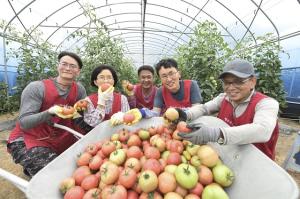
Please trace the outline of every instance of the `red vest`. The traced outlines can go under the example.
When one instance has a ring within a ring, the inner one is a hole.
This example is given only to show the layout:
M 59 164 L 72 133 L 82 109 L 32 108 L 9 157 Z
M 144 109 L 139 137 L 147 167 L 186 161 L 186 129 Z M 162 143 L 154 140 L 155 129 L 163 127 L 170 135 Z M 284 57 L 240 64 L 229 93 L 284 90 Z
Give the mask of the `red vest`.
M 110 118 L 113 114 L 118 112 L 121 111 L 121 94 L 115 92 L 114 91 L 113 96 L 112 110 L 109 114 L 105 114 L 105 117 L 103 121 L 106 120 L 110 119 Z M 96 93 L 89 96 L 89 97 L 95 108 L 96 107 L 97 107 L 98 98 L 98 94 Z
M 167 108 L 171 107 L 184 108 L 191 107 L 192 105 L 191 100 L 190 102 L 190 97 L 191 87 L 192 81 L 190 80 L 183 80 L 184 90 L 184 96 L 183 100 L 179 101 L 173 98 L 171 92 L 163 86 L 162 87 L 162 94 L 165 106 L 162 110 L 161 114 L 165 112 Z
M 154 86 L 152 88 L 150 99 L 149 101 L 145 101 L 145 100 L 142 93 L 142 86 L 139 84 L 135 86 L 135 91 L 136 103 L 136 107 L 140 109 L 140 108 L 144 108 L 145 107 L 149 109 L 153 109 L 155 95 L 156 95 L 157 88 L 158 87 Z
M 64 130 L 53 127 L 44 122 L 31 129 L 21 129 L 19 123 L 17 123 L 15 128 L 11 133 L 9 138 L 9 142 L 13 141 L 15 138 L 23 136 L 25 144 L 27 149 L 38 146 L 48 147 L 55 151 L 55 152 L 59 154 L 66 150 L 70 146 L 78 140 L 72 135 Z M 77 95 L 77 86 L 75 82 L 72 83 L 69 94 L 66 99 L 60 97 L 53 81 L 54 80 L 47 79 L 43 81 L 45 87 L 43 103 L 40 109 L 40 112 L 47 110 L 55 104 L 62 105 L 69 105 L 73 106 L 76 101 Z M 75 129 L 71 119 L 62 119 L 58 117 L 53 117 L 50 121 Z
M 233 117 L 233 108 L 231 104 L 224 98 L 221 105 L 220 111 L 218 115 L 218 118 L 222 119 L 224 121 L 230 126 L 240 126 L 240 125 L 252 123 L 255 113 L 255 108 L 257 103 L 261 100 L 268 97 L 259 92 L 257 92 L 251 97 L 250 102 L 245 111 L 239 118 Z M 275 159 L 275 148 L 279 134 L 278 121 L 268 142 L 262 143 L 254 143 L 254 145 L 269 157 L 273 160 Z

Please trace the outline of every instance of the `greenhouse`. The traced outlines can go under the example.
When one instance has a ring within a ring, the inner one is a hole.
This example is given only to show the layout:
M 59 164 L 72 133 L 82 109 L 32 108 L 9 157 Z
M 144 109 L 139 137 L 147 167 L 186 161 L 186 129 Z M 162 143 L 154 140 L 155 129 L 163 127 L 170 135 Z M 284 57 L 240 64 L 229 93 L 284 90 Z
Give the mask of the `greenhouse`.
M 63 177 L 70 176 L 75 168 L 53 171 L 48 165 L 35 176 L 27 170 L 22 161 L 16 162 L 18 156 L 13 156 L 9 145 L 15 141 L 10 132 L 14 129 L 17 142 L 21 141 L 27 150 L 33 146 L 49 148 L 60 144 L 47 140 L 63 131 L 76 140 L 58 153 L 54 150 L 55 158 L 51 164 L 54 168 L 72 161 L 71 149 L 79 155 L 84 149 L 81 145 L 106 138 L 93 132 L 104 130 L 106 136 L 116 129 L 128 127 L 131 131 L 147 127 L 151 135 L 144 132 L 136 133 L 143 143 L 152 135 L 149 129 L 154 125 L 159 126 L 162 115 L 168 133 L 172 128 L 171 141 L 180 140 L 181 146 L 185 139 L 200 145 L 199 141 L 216 143 L 220 158 L 237 176 L 249 177 L 244 168 L 250 169 L 255 177 L 271 187 L 257 191 L 258 184 L 252 187 L 235 175 L 235 183 L 221 186 L 228 198 L 239 199 L 246 186 L 254 193 L 242 198 L 281 198 L 281 192 L 269 194 L 267 190 L 278 190 L 275 180 L 287 183 L 281 191 L 292 194 L 287 198 L 298 198 L 300 182 L 300 151 L 298 161 L 300 122 L 300 23 L 299 0 L 189 0 L 63 0 L 2 0 L 0 10 L 0 93 L 0 127 L 1 153 L 5 153 L 0 162 L 6 162 L 0 169 L 0 178 L 9 179 L 0 185 L 0 198 L 31 198 L 42 197 L 34 186 L 43 191 L 46 198 L 63 198 L 66 191 L 61 194 L 56 183 L 61 182 Z M 170 176 L 160 177 L 162 171 L 157 172 L 158 185 L 154 190 L 142 189 L 138 195 L 157 194 L 162 198 L 212 198 L 205 189 L 210 185 L 200 181 L 190 187 L 174 171 L 176 187 L 159 187 L 160 179 L 170 180 Z M 217 116 L 216 128 L 204 119 L 204 127 L 209 126 L 205 133 L 201 124 L 189 128 L 198 132 L 196 139 L 187 135 L 180 136 L 179 124 L 182 120 L 188 124 L 204 115 Z M 243 122 L 254 124 L 248 130 L 241 138 L 224 129 L 247 124 Z M 196 162 L 191 163 L 192 156 L 184 144 L 184 153 L 180 150 L 181 163 L 200 167 Z M 249 161 L 261 161 L 261 167 L 265 166 L 268 179 L 261 180 L 262 173 Z M 55 133 L 36 138 L 34 134 L 46 127 Z M 166 146 L 163 150 L 149 139 L 148 143 L 159 150 L 159 158 L 166 151 L 176 152 Z M 120 198 L 133 190 L 133 184 L 118 191 Z M 105 186 L 98 180 L 97 187 L 105 199 Z M 53 185 L 48 185 L 44 175 L 53 175 Z M 81 193 L 86 193 L 90 190 L 76 181 L 76 185 L 82 188 Z M 264 132 L 259 134 L 249 135 L 255 130 Z M 146 154 L 144 147 L 140 144 L 141 153 Z M 120 181 L 109 183 L 119 187 Z M 225 151 L 236 155 L 226 157 Z M 163 168 L 169 164 L 167 155 Z M 203 164 L 213 172 L 213 166 L 208 166 Z M 221 101 L 220 93 L 226 93 Z M 250 164 L 244 167 L 242 160 Z M 264 153 L 258 154 L 256 147 Z M 200 131 L 207 136 L 199 136 Z M 155 159 L 152 155 L 145 159 Z M 271 164 L 267 156 L 274 160 Z M 120 163 L 120 167 L 125 167 L 125 163 Z M 107 88 L 101 86 L 108 82 Z M 261 108 L 266 113 L 259 113 Z M 271 147 L 270 152 L 264 147 Z M 272 177 L 272 172 L 279 175 Z

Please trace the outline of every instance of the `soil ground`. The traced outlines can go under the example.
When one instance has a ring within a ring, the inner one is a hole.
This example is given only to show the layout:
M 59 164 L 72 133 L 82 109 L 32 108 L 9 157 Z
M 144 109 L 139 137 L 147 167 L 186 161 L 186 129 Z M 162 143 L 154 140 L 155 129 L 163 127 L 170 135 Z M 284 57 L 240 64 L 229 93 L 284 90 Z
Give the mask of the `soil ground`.
M 30 179 L 24 175 L 21 166 L 16 164 L 12 161 L 11 156 L 7 153 L 6 148 L 6 140 L 8 137 L 10 130 L 3 131 L 2 132 L 0 128 L 0 168 L 4 169 L 26 180 Z M 287 154 L 295 139 L 297 135 L 296 133 L 289 134 L 289 135 L 281 133 L 277 144 L 276 151 L 276 163 L 281 166 L 285 159 Z M 25 194 L 8 181 L 4 180 L 0 178 L 0 198 L 11 199 L 26 199 Z M 280 122 L 294 128 L 300 128 L 300 122 L 292 120 L 283 118 L 280 118 Z M 300 188 L 300 173 L 288 171 L 298 184 Z M 0 116 L 0 122 L 13 119 L 16 115 L 4 115 Z

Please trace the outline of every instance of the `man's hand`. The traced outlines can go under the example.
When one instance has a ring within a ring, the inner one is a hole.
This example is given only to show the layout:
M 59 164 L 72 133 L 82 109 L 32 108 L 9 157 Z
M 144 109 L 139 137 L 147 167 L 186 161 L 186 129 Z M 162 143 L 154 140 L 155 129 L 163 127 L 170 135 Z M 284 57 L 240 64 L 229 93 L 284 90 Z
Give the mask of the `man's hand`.
M 110 99 L 111 99 L 114 89 L 113 85 L 112 87 L 111 85 L 106 91 L 102 92 L 101 87 L 99 87 L 98 92 L 98 100 L 97 104 L 100 105 L 105 106 L 105 102 Z
M 182 121 L 186 122 L 187 120 L 187 115 L 185 111 L 179 108 L 175 108 L 177 111 L 179 115 L 178 122 L 181 121 Z
M 53 106 L 48 109 L 48 113 L 50 113 L 52 115 L 57 115 L 57 112 L 58 114 L 61 110 L 61 107 L 57 105 L 55 105 Z
M 61 118 L 65 119 L 74 118 L 80 116 L 76 110 L 72 107 L 64 107 L 57 105 L 55 105 L 51 107 L 48 110 L 48 111 L 51 115 L 55 115 Z M 73 109 L 73 112 L 68 113 L 64 113 L 65 110 L 64 109 L 66 108 L 70 110 Z
M 142 119 L 142 115 L 141 111 L 137 108 L 133 108 L 135 109 L 132 109 L 126 112 L 126 114 L 128 113 L 134 115 L 134 120 L 130 123 L 126 124 L 128 125 L 131 125 L 136 123 L 140 121 Z
M 110 119 L 110 123 L 113 127 L 114 126 L 118 125 L 123 124 L 123 120 L 124 114 L 123 112 L 118 112 L 114 114 L 113 114 Z
M 217 142 L 220 136 L 221 131 L 220 128 L 212 127 L 208 127 L 200 123 L 196 122 L 195 123 L 191 123 L 186 126 L 191 129 L 192 129 L 192 132 L 190 133 L 183 133 L 179 132 L 178 135 L 182 138 L 186 140 L 190 141 L 194 144 L 205 144 L 208 142 Z
M 132 90 L 128 90 L 128 85 L 130 85 L 130 82 L 127 80 L 123 80 L 122 83 L 122 87 L 127 96 L 133 96 L 134 94 L 133 88 Z

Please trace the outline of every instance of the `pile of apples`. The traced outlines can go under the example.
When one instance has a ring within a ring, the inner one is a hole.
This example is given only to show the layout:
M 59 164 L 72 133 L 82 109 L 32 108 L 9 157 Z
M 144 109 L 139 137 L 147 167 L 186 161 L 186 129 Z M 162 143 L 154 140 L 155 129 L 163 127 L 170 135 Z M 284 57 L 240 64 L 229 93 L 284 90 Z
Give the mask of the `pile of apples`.
M 190 129 L 187 128 L 185 122 L 179 122 L 174 130 L 165 125 L 160 125 L 156 127 L 151 127 L 147 129 L 140 129 L 130 132 L 126 129 L 122 129 L 115 133 L 108 139 L 89 144 L 82 153 L 78 156 L 77 163 L 77 169 L 73 172 L 72 176 L 63 180 L 60 185 L 60 190 L 65 199 L 83 198 L 122 199 L 148 199 L 153 198 L 178 199 L 182 198 L 187 199 L 228 199 L 229 197 L 223 188 L 231 185 L 234 179 L 234 175 L 232 171 L 229 167 L 222 163 L 216 151 L 210 145 L 193 145 L 191 142 L 183 140 L 176 133 L 183 132 L 189 133 Z

